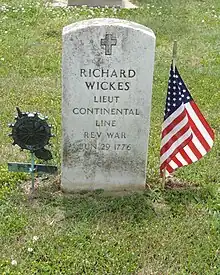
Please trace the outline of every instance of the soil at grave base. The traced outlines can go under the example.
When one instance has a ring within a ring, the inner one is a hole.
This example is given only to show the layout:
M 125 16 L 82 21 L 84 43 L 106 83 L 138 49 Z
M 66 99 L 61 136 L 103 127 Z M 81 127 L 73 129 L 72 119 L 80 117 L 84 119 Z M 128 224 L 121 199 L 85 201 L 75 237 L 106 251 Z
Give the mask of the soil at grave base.
M 196 189 L 200 186 L 197 184 L 193 184 L 189 182 L 185 182 L 180 180 L 180 179 L 173 177 L 171 177 L 167 179 L 166 178 L 165 189 L 188 189 L 188 188 L 192 189 Z
M 39 191 L 41 194 L 41 191 L 48 193 L 58 194 L 59 193 L 65 196 L 72 195 L 74 194 L 71 194 L 63 193 L 61 189 L 61 180 L 60 176 L 47 176 L 43 177 L 36 177 L 35 180 L 35 188 L 33 193 L 31 190 L 31 180 L 25 181 L 21 184 L 22 189 L 26 195 L 30 195 L 34 197 L 32 198 L 37 198 L 39 194 Z M 171 176 L 166 179 L 165 188 L 165 189 L 170 190 L 178 190 L 191 189 L 195 189 L 199 188 L 199 185 L 184 181 L 172 176 Z M 119 196 L 123 196 L 126 194 L 132 193 L 132 191 L 120 191 L 122 192 L 116 191 L 118 192 L 112 192 L 113 194 L 116 193 L 118 197 Z M 155 188 L 155 184 L 151 183 L 147 183 L 146 186 L 146 190 L 151 190 Z M 77 192 L 77 195 L 86 195 L 86 196 L 94 192 L 90 191 L 84 191 L 86 192 L 81 191 L 83 192 Z M 101 192 L 102 195 L 109 195 L 109 192 Z M 158 181 L 157 183 L 156 185 L 158 185 Z M 96 189 L 95 193 L 97 193 Z
M 174 176 L 171 175 L 167 177 L 166 180 L 164 188 L 167 190 L 176 190 L 191 189 L 195 189 L 199 188 L 199 184 L 196 184 L 192 182 L 183 181 L 182 179 L 179 179 Z M 155 179 L 155 181 L 151 181 L 146 183 L 146 189 L 151 190 L 152 190 L 156 187 L 160 189 L 162 185 L 162 178 L 157 178 L 159 179 Z
M 48 177 L 36 177 L 35 180 L 35 186 L 34 193 L 31 189 L 32 184 L 31 180 L 24 181 L 21 186 L 22 189 L 26 195 L 31 195 L 37 196 L 37 195 L 39 188 L 39 187 L 44 190 L 48 192 L 54 193 L 61 192 L 60 187 L 60 177 L 58 176 L 52 176 Z

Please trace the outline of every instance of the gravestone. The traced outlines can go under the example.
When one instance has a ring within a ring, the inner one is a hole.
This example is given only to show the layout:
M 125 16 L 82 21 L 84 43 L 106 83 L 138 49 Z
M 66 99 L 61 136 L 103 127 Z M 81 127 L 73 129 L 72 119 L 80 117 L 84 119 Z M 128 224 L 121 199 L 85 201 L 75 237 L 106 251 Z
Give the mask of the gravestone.
M 111 7 L 113 6 L 120 7 L 122 6 L 122 0 L 68 0 L 68 6 L 79 6 L 86 5 L 92 7 L 99 7 L 97 6 L 104 7 L 106 6 Z
M 63 27 L 63 59 L 62 64 L 63 86 L 62 116 L 63 138 L 62 171 L 61 184 L 63 191 L 92 190 L 96 189 L 113 190 L 135 190 L 144 188 L 146 179 L 146 165 L 150 124 L 150 115 L 155 45 L 155 35 L 149 28 L 132 22 L 116 19 L 91 19 Z

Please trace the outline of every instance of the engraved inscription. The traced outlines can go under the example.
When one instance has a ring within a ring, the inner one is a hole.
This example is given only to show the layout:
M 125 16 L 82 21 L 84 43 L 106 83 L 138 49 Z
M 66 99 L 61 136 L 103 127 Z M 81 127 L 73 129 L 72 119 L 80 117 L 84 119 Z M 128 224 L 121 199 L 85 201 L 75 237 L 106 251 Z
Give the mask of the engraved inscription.
M 106 34 L 104 39 L 101 39 L 101 46 L 104 46 L 105 48 L 105 55 L 112 55 L 112 46 L 116 46 L 117 44 L 117 39 L 113 37 L 113 34 Z
M 128 98 L 130 89 L 133 83 L 129 80 L 136 78 L 136 70 L 132 69 L 98 68 L 90 69 L 80 68 L 79 76 L 84 79 L 85 87 L 91 94 L 91 101 L 95 104 L 92 106 L 75 106 L 72 113 L 76 116 L 98 116 L 95 120 L 95 126 L 98 131 L 96 132 L 88 132 L 84 130 L 83 134 L 84 142 L 78 146 L 78 150 L 100 150 L 127 151 L 131 150 L 132 146 L 128 141 L 129 133 L 117 131 L 117 122 L 119 117 L 136 116 L 140 116 L 142 115 L 139 108 L 127 108 L 120 105 L 123 95 Z M 90 140 L 97 141 L 97 144 L 90 144 Z M 107 140 L 107 143 L 102 143 L 102 139 Z M 117 143 L 121 140 L 124 143 Z M 115 45 L 110 43 L 109 45 Z

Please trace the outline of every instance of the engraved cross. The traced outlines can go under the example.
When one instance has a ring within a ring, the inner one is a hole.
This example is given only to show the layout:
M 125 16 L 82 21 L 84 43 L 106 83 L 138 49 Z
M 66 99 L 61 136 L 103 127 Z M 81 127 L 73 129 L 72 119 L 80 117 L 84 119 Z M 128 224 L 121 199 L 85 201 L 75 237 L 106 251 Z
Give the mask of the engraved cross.
M 115 46 L 117 43 L 117 39 L 115 38 L 113 38 L 113 34 L 106 34 L 104 39 L 101 39 L 101 46 L 105 46 L 105 55 L 112 55 L 112 46 Z

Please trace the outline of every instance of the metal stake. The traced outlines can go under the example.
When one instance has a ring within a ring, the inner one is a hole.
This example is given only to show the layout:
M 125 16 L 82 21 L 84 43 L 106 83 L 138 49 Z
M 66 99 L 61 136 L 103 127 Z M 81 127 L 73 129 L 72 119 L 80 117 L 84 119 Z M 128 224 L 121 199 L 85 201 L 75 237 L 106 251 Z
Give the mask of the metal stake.
M 35 167 L 34 169 L 35 165 L 35 161 L 34 154 L 31 150 L 31 166 L 30 170 L 32 182 L 31 190 L 34 191 L 35 176 Z

